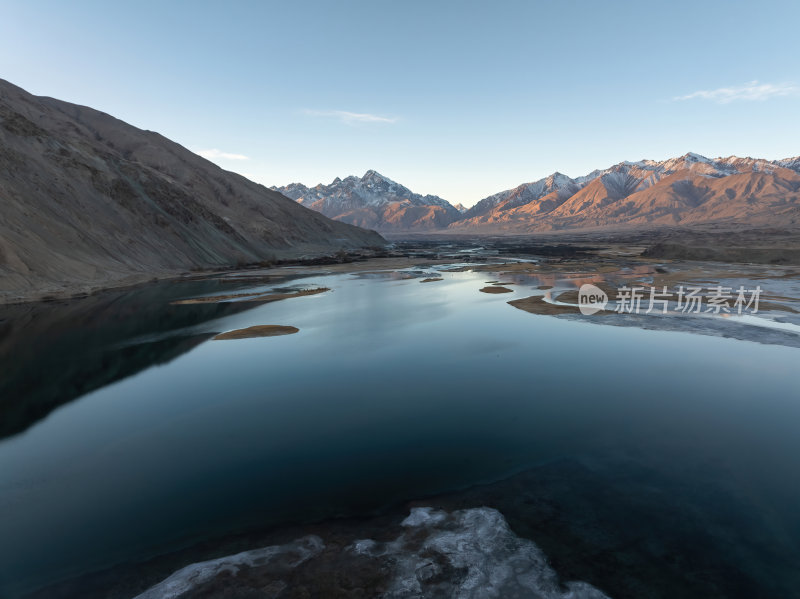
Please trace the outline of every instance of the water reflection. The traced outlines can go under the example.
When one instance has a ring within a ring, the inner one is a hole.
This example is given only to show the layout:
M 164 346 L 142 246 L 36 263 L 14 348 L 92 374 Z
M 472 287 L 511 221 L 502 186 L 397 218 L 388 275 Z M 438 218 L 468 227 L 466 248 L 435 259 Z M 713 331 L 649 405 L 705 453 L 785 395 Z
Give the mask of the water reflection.
M 159 284 L 122 292 L 111 292 L 74 300 L 0 306 L 0 438 L 21 432 L 59 406 L 85 394 L 157 364 L 165 364 L 213 336 L 213 332 L 193 330 L 198 326 L 255 307 L 252 303 L 222 303 L 186 306 L 169 305 L 172 300 L 190 295 L 231 289 L 231 283 L 213 280 Z
M 6 348 L 2 363 L 15 365 L 3 382 L 12 393 L 23 380 L 49 410 L 94 385 L 94 389 L 19 435 L 0 442 L 0 594 L 13 596 L 59 578 L 149 557 L 232 531 L 372 512 L 401 501 L 474 485 L 542 464 L 579 464 L 581 468 L 551 467 L 553 500 L 541 499 L 541 485 L 526 485 L 540 509 L 563 515 L 567 503 L 586 516 L 574 528 L 601 526 L 591 510 L 603 491 L 604 506 L 620 505 L 633 492 L 641 521 L 651 520 L 659 534 L 669 535 L 675 519 L 701 523 L 707 514 L 728 514 L 708 535 L 745 544 L 734 531 L 765 530 L 760 546 L 770 543 L 794 559 L 800 551 L 784 538 L 799 538 L 797 458 L 800 454 L 797 349 L 682 333 L 602 326 L 530 314 L 506 305 L 507 300 L 531 295 L 546 280 L 518 278 L 512 292 L 499 297 L 478 292 L 492 275 L 441 270 L 442 281 L 420 284 L 428 269 L 407 277 L 320 276 L 307 283 L 331 288 L 330 292 L 262 305 L 248 303 L 169 305 L 173 298 L 223 291 L 212 281 L 192 289 L 163 286 L 97 299 L 97 304 L 58 306 L 59 313 L 17 314 L 32 326 L 12 325 L 18 355 Z M 267 324 L 296 326 L 300 332 L 290 336 L 195 344 L 213 332 Z M 605 509 L 604 539 L 626 528 L 625 513 Z M 771 564 L 771 555 L 738 549 L 725 558 L 728 573 L 756 553 Z M 70 394 L 59 395 L 57 386 L 35 377 L 45 363 Z M 681 560 L 691 561 L 691 542 L 673 538 L 669 545 Z M 786 589 L 795 571 L 778 563 L 770 573 Z M 128 350 L 139 356 L 138 375 L 124 378 Z M 526 522 L 524 509 L 516 511 L 517 520 L 535 530 L 542 513 Z M 711 487 L 692 500 L 698 478 Z M 755 586 L 768 568 L 763 563 L 750 580 Z M 173 358 L 166 367 L 145 369 L 145 365 Z M 748 511 L 758 513 L 757 525 L 745 523 Z M 47 362 L 26 364 L 43 354 Z M 654 568 L 660 556 L 646 560 Z

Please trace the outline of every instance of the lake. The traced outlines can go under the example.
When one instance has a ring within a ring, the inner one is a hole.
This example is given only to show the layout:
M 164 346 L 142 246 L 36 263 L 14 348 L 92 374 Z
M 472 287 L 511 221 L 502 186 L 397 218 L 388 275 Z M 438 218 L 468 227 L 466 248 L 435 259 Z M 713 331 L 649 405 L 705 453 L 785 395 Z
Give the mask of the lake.
M 800 586 L 800 392 L 800 349 L 787 345 L 632 326 L 615 326 L 527 313 L 506 302 L 542 292 L 532 280 L 519 279 L 507 294 L 480 293 L 492 276 L 487 272 L 450 272 L 446 265 L 379 272 L 316 274 L 259 280 L 233 277 L 158 283 L 69 302 L 1 307 L 0 400 L 0 597 L 17 598 L 55 581 L 119 564 L 143 560 L 225 534 L 285 524 L 373 514 L 405 502 L 528 479 L 525 492 L 536 497 L 535 479 L 560 514 L 578 514 L 588 537 L 600 530 L 612 540 L 635 521 L 648 533 L 624 550 L 644 556 L 655 580 L 681 585 L 680 574 L 715 581 L 733 576 L 747 596 L 788 596 Z M 203 295 L 292 289 L 326 287 L 328 292 L 267 303 L 235 301 L 181 306 L 171 301 Z M 212 340 L 218 332 L 271 324 L 298 327 L 296 335 L 236 340 Z M 613 588 L 614 573 L 594 571 L 585 563 L 579 573 L 611 596 L 624 596 L 628 587 Z M 510 524 L 535 534 L 542 510 L 528 513 L 507 499 Z M 551 542 L 542 546 L 564 564 L 567 549 Z M 612 506 L 635 506 L 615 513 Z

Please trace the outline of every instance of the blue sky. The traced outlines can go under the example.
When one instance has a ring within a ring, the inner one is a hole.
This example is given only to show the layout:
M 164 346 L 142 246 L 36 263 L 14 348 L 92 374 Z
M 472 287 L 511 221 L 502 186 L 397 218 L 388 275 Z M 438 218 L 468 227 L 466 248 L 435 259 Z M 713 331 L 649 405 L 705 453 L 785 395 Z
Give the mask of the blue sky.
M 800 2 L 630 2 L 564 1 L 492 2 L 333 2 L 3 2 L 0 21 L 0 76 L 32 92 L 95 107 L 144 129 L 155 130 L 193 150 L 203 151 L 219 164 L 269 186 L 298 181 L 310 185 L 374 169 L 417 191 L 470 205 L 485 196 L 559 171 L 574 177 L 623 160 L 660 159 L 693 151 L 709 156 L 737 154 L 776 159 L 800 154 Z

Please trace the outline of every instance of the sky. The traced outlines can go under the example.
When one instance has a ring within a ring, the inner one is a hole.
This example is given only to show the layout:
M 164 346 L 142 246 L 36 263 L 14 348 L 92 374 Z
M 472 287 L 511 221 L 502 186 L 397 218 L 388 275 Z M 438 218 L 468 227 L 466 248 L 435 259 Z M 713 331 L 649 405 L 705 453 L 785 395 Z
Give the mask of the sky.
M 310 186 L 373 169 L 419 193 L 436 195 L 468 206 L 489 195 L 558 171 L 574 177 L 626 160 L 663 159 L 691 151 L 711 157 L 735 155 L 774 159 L 800 155 L 800 2 L 680 1 L 661 2 L 535 1 L 405 1 L 117 2 L 0 0 L 0 76 L 27 91 L 97 108 L 143 129 L 154 130 L 228 169 L 269 186 L 300 182 Z

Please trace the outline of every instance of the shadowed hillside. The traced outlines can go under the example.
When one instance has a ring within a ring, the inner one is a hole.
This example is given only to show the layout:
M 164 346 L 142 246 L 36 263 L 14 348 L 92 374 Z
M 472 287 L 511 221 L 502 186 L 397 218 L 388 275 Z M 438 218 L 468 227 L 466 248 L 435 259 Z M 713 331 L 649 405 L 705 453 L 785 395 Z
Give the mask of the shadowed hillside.
M 36 97 L 0 79 L 0 301 L 143 281 L 192 269 L 219 267 L 333 252 L 346 248 L 382 245 L 384 240 L 376 233 L 331 220 L 241 176 L 222 169 L 159 134 L 142 130 L 95 110 L 45 97 Z

